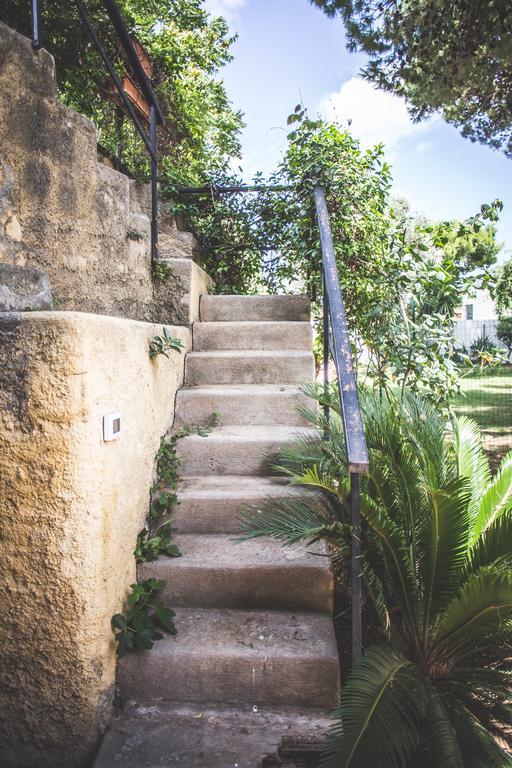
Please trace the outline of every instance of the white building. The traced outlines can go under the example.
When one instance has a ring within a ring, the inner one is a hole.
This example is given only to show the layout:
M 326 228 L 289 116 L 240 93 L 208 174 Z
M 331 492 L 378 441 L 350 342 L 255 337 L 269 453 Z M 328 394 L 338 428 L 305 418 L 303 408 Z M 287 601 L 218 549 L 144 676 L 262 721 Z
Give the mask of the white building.
M 496 333 L 498 318 L 495 304 L 487 290 L 477 290 L 474 297 L 464 297 L 462 306 L 457 311 L 455 317 L 454 332 L 457 339 L 468 351 L 474 341 L 486 334 L 499 348 L 506 349 L 498 339 Z

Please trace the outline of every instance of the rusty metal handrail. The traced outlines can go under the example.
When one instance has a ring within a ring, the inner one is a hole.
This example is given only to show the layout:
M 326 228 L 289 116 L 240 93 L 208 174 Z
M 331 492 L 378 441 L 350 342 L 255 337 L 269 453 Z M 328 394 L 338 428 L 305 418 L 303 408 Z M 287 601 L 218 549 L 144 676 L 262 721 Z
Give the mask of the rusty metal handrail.
M 352 519 L 351 546 L 352 629 L 352 651 L 353 661 L 360 657 L 362 645 L 362 581 L 360 501 L 361 491 L 361 475 L 368 473 L 369 459 L 360 405 L 347 321 L 339 278 L 332 234 L 324 189 L 319 185 L 313 190 L 322 251 L 323 319 L 324 353 L 324 386 L 327 394 L 329 383 L 329 354 L 331 350 L 336 371 L 350 482 L 351 512 Z M 326 401 L 324 412 L 328 423 L 329 408 Z
M 150 156 L 151 165 L 151 255 L 154 262 L 158 257 L 158 221 L 157 126 L 164 124 L 164 116 L 146 73 L 140 61 L 125 23 L 115 0 L 101 0 L 116 31 L 119 41 L 128 61 L 136 83 L 140 88 L 150 108 L 150 118 L 149 137 L 144 129 L 131 103 L 113 64 L 95 30 L 88 11 L 86 3 L 82 0 L 74 0 L 83 23 L 104 63 L 106 68 L 135 127 L 142 139 Z M 41 14 L 41 0 L 32 0 L 32 46 L 37 51 L 42 47 Z

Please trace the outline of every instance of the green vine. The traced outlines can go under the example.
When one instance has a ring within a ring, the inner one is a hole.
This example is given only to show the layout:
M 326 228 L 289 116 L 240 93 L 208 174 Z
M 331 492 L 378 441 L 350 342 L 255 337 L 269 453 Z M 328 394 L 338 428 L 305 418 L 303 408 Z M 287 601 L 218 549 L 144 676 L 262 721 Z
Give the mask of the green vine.
M 174 622 L 174 611 L 159 601 L 155 602 L 157 594 L 165 587 L 166 582 L 152 578 L 141 583 L 130 585 L 132 591 L 127 600 L 127 611 L 123 614 L 119 613 L 114 615 L 111 620 L 111 624 L 117 645 L 117 657 L 123 657 L 129 652 L 152 649 L 155 641 L 163 639 L 163 632 L 175 636 L 177 632 Z
M 152 276 L 155 281 L 159 282 L 163 282 L 167 280 L 173 273 L 173 267 L 167 263 L 162 261 L 154 261 L 152 267 Z
M 180 557 L 182 553 L 176 544 L 171 543 L 171 538 L 174 531 L 169 521 L 159 526 L 153 534 L 149 528 L 143 528 L 138 534 L 136 547 L 134 553 L 137 562 L 155 561 L 161 553 L 171 557 Z
M 205 425 L 185 425 L 170 437 L 162 437 L 156 456 L 156 482 L 151 491 L 151 501 L 149 513 L 149 524 L 139 532 L 134 553 L 137 563 L 142 562 L 154 561 L 162 554 L 172 557 L 180 557 L 182 553 L 177 545 L 171 541 L 174 529 L 170 520 L 159 524 L 152 533 L 152 524 L 158 523 L 164 515 L 171 514 L 178 502 L 176 490 L 178 485 L 181 462 L 177 453 L 177 440 L 194 433 L 206 437 L 219 422 L 219 416 L 215 411 Z M 117 645 L 116 653 L 119 658 L 130 652 L 151 649 L 155 641 L 164 638 L 163 631 L 174 636 L 177 631 L 173 621 L 175 614 L 173 610 L 159 601 L 155 602 L 156 596 L 166 585 L 166 581 L 152 578 L 139 584 L 132 584 L 125 612 L 116 614 L 111 618 L 111 624 Z
M 182 341 L 178 338 L 172 337 L 168 334 L 167 329 L 163 327 L 162 335 L 155 335 L 149 345 L 149 356 L 151 360 L 158 355 L 162 355 L 169 358 L 169 351 L 175 351 L 181 353 L 184 347 Z

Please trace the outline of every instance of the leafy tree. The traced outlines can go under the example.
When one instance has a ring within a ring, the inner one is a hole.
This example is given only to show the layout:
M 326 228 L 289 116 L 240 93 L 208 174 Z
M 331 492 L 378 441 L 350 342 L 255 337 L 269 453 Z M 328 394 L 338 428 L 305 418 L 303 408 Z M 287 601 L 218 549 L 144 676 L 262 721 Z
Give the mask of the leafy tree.
M 300 104 L 288 120 L 292 128 L 284 160 L 268 181 L 277 188 L 254 195 L 217 195 L 214 190 L 191 204 L 189 196 L 181 200 L 179 210 L 185 210 L 206 250 L 206 264 L 221 291 L 296 290 L 304 287 L 313 300 L 316 318 L 321 319 L 317 299 L 321 293 L 321 255 L 313 195 L 314 184 L 322 183 L 326 189 L 341 283 L 354 343 L 368 355 L 369 380 L 382 390 L 396 387 L 428 390 L 435 401 L 446 401 L 457 387 L 459 351 L 453 333 L 453 316 L 465 293 L 491 280 L 490 268 L 499 249 L 495 239 L 495 223 L 502 205 L 499 201 L 481 207 L 481 212 L 464 222 L 415 223 L 402 206 L 391 202 L 391 173 L 380 145 L 365 151 L 348 131 L 321 120 L 311 120 Z M 228 183 L 241 183 L 235 178 Z
M 481 211 L 466 222 L 451 222 L 415 227 L 402 212 L 395 212 L 390 199 L 391 175 L 380 146 L 364 151 L 350 134 L 334 125 L 310 120 L 299 107 L 290 120 L 294 128 L 281 172 L 296 190 L 295 206 L 288 200 L 280 231 L 280 250 L 287 264 L 287 277 L 302 275 L 311 295 L 320 292 L 320 253 L 312 193 L 315 183 L 322 183 L 326 189 L 341 283 L 345 298 L 347 314 L 357 342 L 363 346 L 368 357 L 368 376 L 381 390 L 400 386 L 428 392 L 435 401 L 446 401 L 457 387 L 459 350 L 453 335 L 453 317 L 463 295 L 490 279 L 489 267 L 496 259 L 495 222 L 501 209 L 500 201 L 482 206 Z
M 512 90 L 512 50 L 510 43 L 512 28 L 512 6 L 508 0 L 455 0 L 410 0 L 310 0 L 331 15 L 340 13 L 346 25 L 349 49 L 363 51 L 370 57 L 362 74 L 379 87 L 406 97 L 413 118 L 419 120 L 439 110 L 445 119 L 460 128 L 464 136 L 502 150 L 512 158 L 512 113 L 510 107 L 510 94 Z
M 176 182 L 200 183 L 210 174 L 226 168 L 230 157 L 239 153 L 238 133 L 242 125 L 241 114 L 232 108 L 218 74 L 223 65 L 231 60 L 230 47 L 234 39 L 229 33 L 226 22 L 220 18 L 211 19 L 203 9 L 201 0 L 119 0 L 119 6 L 129 30 L 144 45 L 154 64 L 153 82 L 167 121 L 166 126 L 159 129 L 160 172 Z M 44 45 L 55 56 L 60 98 L 68 105 L 92 119 L 97 124 L 99 143 L 110 157 L 120 159 L 122 169 L 135 176 L 148 175 L 148 155 L 130 120 L 105 95 L 107 76 L 102 62 L 81 22 L 73 2 L 63 3 L 58 0 L 46 0 L 42 5 L 42 21 Z M 110 56 L 117 61 L 119 72 L 123 71 L 114 31 L 99 0 L 91 0 L 88 5 L 96 29 Z M 30 9 L 25 0 L 3 0 L 0 20 L 30 36 Z
M 496 303 L 499 316 L 502 317 L 512 314 L 512 259 L 509 259 L 502 265 L 498 271 L 495 294 L 496 298 Z
M 512 316 L 510 316 L 501 318 L 498 322 L 497 329 L 497 337 L 507 348 L 509 358 L 512 354 Z
M 361 766 L 437 768 L 501 768 L 512 765 L 512 760 L 497 741 L 506 739 L 512 718 L 508 704 L 512 694 L 506 648 L 512 639 L 512 452 L 505 457 L 496 475 L 492 478 L 476 423 L 463 417 L 450 424 L 426 402 L 409 395 L 402 400 L 367 397 L 362 400 L 371 467 L 362 487 L 363 550 L 362 571 L 366 588 L 365 627 L 372 644 L 354 666 L 342 691 L 338 720 L 329 740 L 325 767 L 354 768 Z M 329 541 L 346 584 L 350 546 L 350 487 L 338 401 L 334 389 L 327 399 L 338 415 L 331 414 L 328 440 L 323 440 L 325 424 L 319 410 L 309 414 L 319 433 L 313 441 L 304 440 L 282 453 L 279 468 L 294 483 L 316 491 L 314 503 L 306 495 L 268 503 L 246 513 L 246 538 L 271 535 L 286 546 L 298 541 Z M 323 403 L 322 389 L 310 390 Z

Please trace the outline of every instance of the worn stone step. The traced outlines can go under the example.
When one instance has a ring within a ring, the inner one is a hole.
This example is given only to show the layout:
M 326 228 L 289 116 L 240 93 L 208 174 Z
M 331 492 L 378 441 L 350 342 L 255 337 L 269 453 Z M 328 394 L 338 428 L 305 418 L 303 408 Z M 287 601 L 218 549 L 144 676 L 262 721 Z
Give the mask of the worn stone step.
M 177 455 L 181 461 L 184 472 L 189 476 L 226 475 L 260 475 L 271 474 L 272 463 L 283 446 L 293 444 L 301 436 L 314 438 L 318 435 L 315 429 L 280 426 L 235 426 L 216 427 L 205 437 L 195 434 L 190 435 L 179 440 L 177 446 Z
M 297 350 L 310 351 L 312 344 L 312 330 L 309 322 L 263 321 L 227 321 L 223 322 L 195 322 L 193 330 L 193 348 L 197 351 L 230 350 Z
M 302 497 L 307 496 L 315 503 L 319 503 L 318 494 L 314 494 L 302 486 L 290 486 L 288 482 L 280 478 L 224 475 L 220 476 L 212 476 L 185 477 L 180 480 L 178 492 L 179 503 L 170 517 L 165 517 L 164 520 L 171 519 L 179 533 L 222 533 L 235 534 L 240 531 L 240 521 L 241 509 L 247 505 L 262 505 L 270 499 L 283 499 L 298 495 Z
M 197 387 L 184 387 L 177 392 L 175 424 L 179 426 L 186 424 L 205 424 L 210 421 L 213 413 L 218 414 L 220 425 L 260 425 L 275 424 L 297 426 L 306 426 L 308 422 L 303 415 L 299 413 L 299 409 L 314 408 L 314 401 L 302 392 L 298 385 L 216 385 Z
M 330 614 L 332 610 L 333 581 L 327 549 L 323 543 L 307 547 L 302 544 L 291 547 L 283 547 L 282 543 L 270 538 L 259 538 L 237 543 L 231 536 L 223 534 L 182 534 L 174 536 L 173 540 L 180 548 L 182 556 L 178 558 L 162 557 L 153 562 L 143 563 L 139 566 L 139 578 L 144 580 L 154 577 L 168 582 L 161 596 L 174 606 L 225 607 L 229 608 L 316 611 Z
M 243 703 L 257 705 L 320 708 L 329 711 L 337 705 L 339 690 L 339 662 L 331 617 L 318 613 L 178 608 L 176 612 L 177 637 L 157 641 L 151 651 L 128 655 L 119 662 L 119 681 L 121 695 L 141 702 L 148 701 L 198 702 L 232 704 Z
M 296 295 L 256 295 L 252 296 L 234 295 L 202 295 L 200 309 L 200 317 L 203 322 L 228 321 L 308 321 L 310 317 L 310 307 L 309 300 L 306 296 Z
M 307 381 L 312 381 L 314 377 L 314 360 L 312 352 L 290 351 L 226 351 L 196 352 L 187 353 L 185 368 L 185 386 L 196 386 L 218 384 L 300 384 Z
M 104 739 L 94 764 L 94 768 L 198 768 L 258 768 L 266 757 L 268 766 L 272 757 L 276 766 L 281 759 L 297 757 L 297 765 L 304 765 L 300 758 L 319 756 L 324 737 L 333 722 L 322 710 L 278 709 L 248 705 L 233 708 L 198 704 L 156 704 L 150 706 L 130 703 L 122 714 L 115 719 L 111 728 Z

